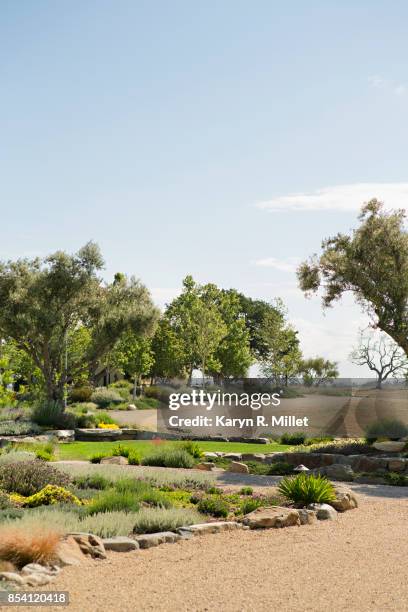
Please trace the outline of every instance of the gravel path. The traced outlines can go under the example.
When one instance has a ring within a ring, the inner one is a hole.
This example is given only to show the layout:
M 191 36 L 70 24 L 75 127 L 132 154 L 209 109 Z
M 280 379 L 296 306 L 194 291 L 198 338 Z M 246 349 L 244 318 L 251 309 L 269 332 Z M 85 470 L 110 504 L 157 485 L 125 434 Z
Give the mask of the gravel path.
M 381 499 L 361 496 L 360 509 L 339 515 L 337 522 L 321 522 L 311 526 L 293 527 L 280 530 L 250 531 L 204 536 L 152 549 L 123 554 L 110 554 L 107 561 L 87 561 L 80 567 L 65 568 L 51 588 L 71 591 L 71 612 L 124 611 L 189 611 L 258 612 L 277 609 L 283 612 L 313 611 L 354 612 L 406 611 L 408 598 L 408 541 L 407 537 L 408 505 L 405 500 Z

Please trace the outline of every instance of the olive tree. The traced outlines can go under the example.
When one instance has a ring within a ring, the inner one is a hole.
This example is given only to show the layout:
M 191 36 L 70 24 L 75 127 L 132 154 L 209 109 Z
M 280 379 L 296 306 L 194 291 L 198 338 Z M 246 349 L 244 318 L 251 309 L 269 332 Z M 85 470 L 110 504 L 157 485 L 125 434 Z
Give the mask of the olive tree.
M 73 255 L 60 251 L 44 258 L 22 259 L 15 261 L 0 262 L 0 337 L 14 341 L 16 347 L 26 353 L 41 373 L 46 399 L 61 401 L 68 376 L 65 360 L 68 339 L 74 330 L 84 325 L 89 331 L 89 340 L 85 358 L 80 350 L 80 359 L 86 359 L 92 373 L 97 365 L 112 349 L 123 332 L 129 329 L 140 332 L 152 325 L 156 315 L 148 290 L 137 281 L 118 274 L 113 284 L 104 284 L 98 275 L 104 264 L 99 247 L 91 241 Z

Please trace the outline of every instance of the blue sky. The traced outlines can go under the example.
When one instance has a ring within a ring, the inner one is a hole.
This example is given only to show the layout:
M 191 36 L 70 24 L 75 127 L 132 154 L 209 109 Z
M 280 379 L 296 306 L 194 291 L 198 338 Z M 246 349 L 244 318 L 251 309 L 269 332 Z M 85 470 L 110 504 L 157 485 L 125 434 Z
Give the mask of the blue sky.
M 107 263 L 106 279 L 118 270 L 141 277 L 161 305 L 175 295 L 183 277 L 190 272 L 201 282 L 212 282 L 270 300 L 280 295 L 286 302 L 291 320 L 299 327 L 305 354 L 323 353 L 340 361 L 343 375 L 364 374 L 346 361 L 359 327 L 367 322 L 350 298 L 323 315 L 317 298 L 307 302 L 297 289 L 293 270 L 297 261 L 318 250 L 322 238 L 355 226 L 358 206 L 367 197 L 382 196 L 390 207 L 407 203 L 408 72 L 406 65 L 408 4 L 401 2 L 368 1 L 250 2 L 226 0 L 201 2 L 116 0 L 0 1 L 0 165 L 1 259 L 39 255 L 61 248 L 73 252 L 91 238 L 100 244 Z

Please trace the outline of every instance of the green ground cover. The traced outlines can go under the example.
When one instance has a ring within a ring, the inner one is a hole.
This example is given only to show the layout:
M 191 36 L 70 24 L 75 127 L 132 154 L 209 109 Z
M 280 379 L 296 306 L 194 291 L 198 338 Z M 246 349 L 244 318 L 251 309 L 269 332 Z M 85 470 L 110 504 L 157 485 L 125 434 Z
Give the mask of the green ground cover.
M 120 442 L 105 441 L 107 442 L 76 442 L 63 444 L 59 444 L 56 451 L 56 455 L 59 460 L 89 460 L 91 456 L 100 453 L 105 453 L 107 456 Z M 203 452 L 228 452 L 251 453 L 268 453 L 284 451 L 293 449 L 293 447 L 276 443 L 266 444 L 261 444 L 230 442 L 205 442 L 198 443 Z M 162 442 L 138 440 L 121 442 L 122 445 L 130 448 L 138 453 L 142 457 L 155 452 L 158 448 L 167 447 L 176 447 L 182 445 L 182 442 Z

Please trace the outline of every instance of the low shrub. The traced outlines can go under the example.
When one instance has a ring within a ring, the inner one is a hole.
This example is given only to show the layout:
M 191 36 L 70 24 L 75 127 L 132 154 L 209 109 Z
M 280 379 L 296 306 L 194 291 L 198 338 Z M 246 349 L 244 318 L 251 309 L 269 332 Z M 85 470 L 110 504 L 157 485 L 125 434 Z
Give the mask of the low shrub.
M 105 453 L 96 453 L 90 457 L 90 462 L 93 464 L 99 464 L 103 458 L 107 457 L 108 455 Z
M 294 466 L 286 462 L 277 462 L 273 464 L 272 464 L 268 467 L 268 471 L 267 474 L 270 475 L 288 475 L 293 473 L 294 471 Z
M 63 487 L 49 484 L 38 492 L 26 498 L 23 503 L 23 507 L 34 508 L 40 506 L 55 505 L 53 504 L 63 503 L 72 504 L 80 506 L 81 504 L 80 500 L 68 490 Z
M 128 464 L 131 465 L 140 465 L 141 461 L 141 457 L 139 453 L 137 453 L 137 451 L 132 450 L 129 454 L 127 458 L 128 458 Z
M 204 497 L 197 503 L 197 510 L 204 514 L 208 514 L 215 517 L 227 517 L 229 512 L 229 504 L 223 499 L 219 497 Z
M 6 451 L 11 453 L 15 452 L 26 451 L 34 454 L 37 458 L 45 461 L 49 461 L 54 460 L 55 444 L 51 442 L 42 443 L 38 442 L 28 443 L 19 442 L 13 443 L 8 447 L 6 447 Z
M 88 474 L 83 476 L 78 476 L 73 479 L 73 484 L 79 489 L 85 489 L 106 490 L 112 486 L 112 482 L 103 476 L 99 474 Z
M 112 452 L 112 456 L 121 456 L 127 458 L 128 458 L 132 451 L 132 449 L 123 445 L 119 443 L 118 445 L 113 448 Z
M 135 517 L 133 533 L 138 534 L 149 533 L 153 533 L 165 531 L 174 531 L 178 528 L 184 526 L 202 522 L 202 517 L 195 509 L 171 508 L 166 509 L 160 508 L 141 509 Z
M 248 498 L 243 501 L 241 505 L 241 511 L 244 515 L 249 513 L 253 511 L 262 505 L 262 504 L 261 500 L 254 498 Z
M 344 440 L 334 441 L 328 444 L 322 444 L 315 445 L 309 448 L 310 452 L 314 453 L 341 454 L 345 455 L 368 454 L 372 454 L 376 452 L 375 449 L 364 441 L 346 439 Z
M 312 475 L 308 476 L 302 473 L 296 476 L 283 478 L 278 487 L 279 493 L 292 502 L 305 506 L 311 503 L 328 503 L 336 498 L 333 486 L 329 480 L 325 477 Z
M 157 466 L 173 468 L 192 468 L 195 463 L 193 458 L 190 453 L 183 449 L 174 449 L 164 448 L 142 458 L 142 465 L 151 466 Z
M 92 394 L 90 399 L 100 408 L 106 408 L 113 404 L 113 405 L 122 403 L 123 399 L 116 389 L 98 388 Z
M 37 434 L 41 432 L 41 429 L 38 424 L 31 421 L 4 421 L 0 423 L 0 436 L 26 435 Z
M 83 386 L 79 387 L 75 387 L 70 390 L 69 395 L 69 399 L 71 403 L 78 402 L 90 402 L 93 391 L 92 386 Z
M 100 513 L 116 511 L 133 512 L 137 512 L 140 507 L 140 503 L 134 493 L 130 491 L 120 491 L 113 489 L 109 489 L 104 491 L 89 504 L 86 509 L 87 514 L 91 515 Z
M 300 445 L 305 443 L 306 439 L 306 434 L 302 432 L 296 432 L 294 433 L 285 433 L 281 436 L 280 440 L 281 444 L 290 445 Z
M 10 493 L 17 493 L 21 495 L 28 496 L 32 495 L 38 492 L 48 484 L 65 487 L 69 485 L 71 481 L 69 475 L 58 469 L 42 461 L 36 459 L 32 461 L 12 463 L 0 465 L 0 489 Z
M 35 453 L 27 451 L 19 451 L 12 449 L 10 452 L 6 452 L 0 455 L 0 465 L 6 465 L 4 464 L 32 461 L 36 459 Z
M 17 568 L 21 568 L 30 563 L 39 563 L 45 565 L 50 564 L 54 560 L 60 537 L 60 533 L 54 531 L 43 529 L 34 532 L 22 529 L 20 526 L 14 528 L 4 524 L 0 529 L 0 559 L 13 563 Z
M 239 492 L 241 494 L 239 495 L 250 496 L 253 494 L 253 488 L 248 486 L 249 487 L 242 487 Z
M 0 510 L 0 524 L 7 521 L 9 522 L 14 520 L 23 518 L 25 514 L 24 510 L 21 508 L 17 508 L 10 506 L 11 507 Z
M 138 515 L 131 512 L 115 511 L 109 511 L 101 514 L 87 515 L 78 522 L 78 530 L 88 533 L 92 533 L 103 538 L 108 538 L 118 536 L 127 536 L 131 533 L 135 523 L 135 519 Z
M 103 429 L 119 429 L 119 427 L 117 424 L 111 423 L 99 422 L 97 426 L 98 428 Z
M 147 386 L 144 391 L 145 396 L 159 400 L 164 403 L 168 403 L 170 395 L 174 392 L 174 388 L 165 386 L 160 387 L 152 385 L 153 386 Z
M 44 401 L 34 406 L 31 417 L 34 422 L 41 426 L 51 427 L 59 429 L 73 429 L 76 425 L 76 418 L 74 414 L 65 411 L 63 405 L 56 401 Z
M 168 487 L 187 490 L 206 490 L 210 486 L 214 485 L 214 475 L 209 472 L 203 472 L 197 471 L 193 473 L 188 473 L 175 469 L 166 470 L 149 468 L 145 469 L 140 467 L 137 474 L 138 478 L 142 479 L 158 487 Z M 101 474 L 110 480 L 114 483 L 123 478 L 129 476 L 129 469 L 125 466 L 108 465 L 72 464 L 58 467 L 56 468 L 63 470 L 74 477 L 87 474 Z
M 385 478 L 388 484 L 389 484 L 393 486 L 408 486 L 408 476 L 407 476 L 403 474 L 392 472 L 390 472 L 385 474 Z
M 178 447 L 189 453 L 192 457 L 196 459 L 200 459 L 203 455 L 203 452 L 198 443 L 191 441 L 185 441 Z
M 0 510 L 4 510 L 9 508 L 12 507 L 12 504 L 10 500 L 9 495 L 8 496 L 6 492 L 0 491 Z
M 369 445 L 380 438 L 386 438 L 392 440 L 398 440 L 408 435 L 408 425 L 401 421 L 396 419 L 381 419 L 369 425 L 366 430 L 366 440 Z
M 218 495 L 219 495 L 223 494 L 223 490 L 221 488 L 213 486 L 210 486 L 206 491 L 207 494 Z
M 160 507 L 165 508 L 169 508 L 173 506 L 173 505 L 169 497 L 162 492 L 156 489 L 152 489 L 144 493 L 139 497 L 139 501 L 150 506 Z

